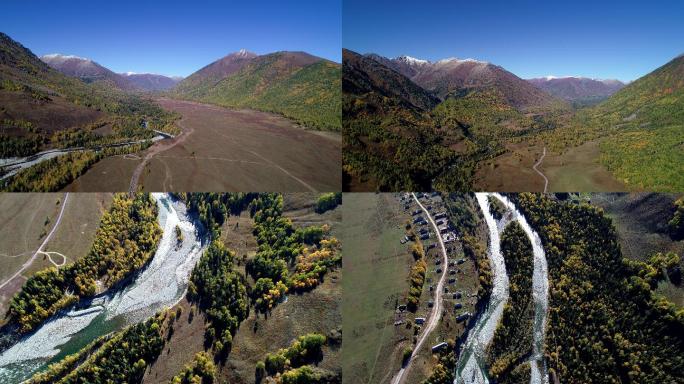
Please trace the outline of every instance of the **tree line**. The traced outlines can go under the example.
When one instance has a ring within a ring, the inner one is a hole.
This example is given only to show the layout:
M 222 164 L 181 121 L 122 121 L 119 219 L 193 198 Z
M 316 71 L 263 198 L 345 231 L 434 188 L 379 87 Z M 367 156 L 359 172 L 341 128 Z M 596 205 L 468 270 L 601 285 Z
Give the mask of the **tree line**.
M 617 235 L 610 219 L 605 216 L 602 210 L 583 203 L 563 202 L 544 195 L 524 193 L 513 197 L 521 211 L 539 234 L 546 253 L 550 279 L 549 294 L 549 314 L 546 343 L 549 373 L 561 382 L 627 383 L 678 382 L 684 369 L 684 309 L 677 307 L 655 291 L 658 282 L 662 277 L 662 267 L 673 264 L 676 255 L 656 257 L 645 263 L 624 259 L 620 250 Z
M 101 281 L 105 288 L 112 287 L 138 270 L 150 260 L 156 250 L 162 232 L 157 221 L 157 204 L 148 194 L 139 194 L 131 198 L 124 194 L 116 194 L 113 199 L 110 209 L 103 214 L 92 245 L 87 255 L 73 263 L 60 268 L 51 267 L 38 272 L 27 280 L 20 291 L 11 299 L 8 314 L 10 323 L 17 324 L 21 333 L 30 332 L 55 313 L 84 297 L 94 296 L 98 291 L 96 281 Z
M 529 366 L 527 360 L 532 350 L 533 341 L 532 336 L 535 309 L 532 294 L 533 258 L 532 245 L 520 225 L 515 221 L 507 225 L 503 232 L 501 239 L 501 250 L 509 279 L 509 299 L 505 305 L 502 317 L 495 331 L 494 336 L 486 351 L 486 361 L 489 368 L 489 377 L 499 383 L 522 383 L 524 375 L 529 376 Z
M 249 302 L 244 276 L 234 270 L 234 254 L 224 246 L 220 240 L 214 239 L 200 258 L 191 274 L 187 296 L 190 301 L 198 304 L 199 308 L 205 313 L 209 323 L 205 330 L 205 344 L 211 347 L 218 358 L 222 360 L 226 358 L 232 347 L 232 339 L 240 324 L 249 314 Z
M 35 375 L 29 380 L 30 384 L 56 383 L 61 384 L 73 384 L 90 383 L 97 384 L 120 383 L 132 383 L 141 382 L 147 367 L 156 360 L 162 351 L 165 343 L 165 334 L 169 326 L 168 320 L 174 316 L 169 316 L 168 311 L 163 311 L 143 322 L 126 328 L 113 334 L 101 337 L 88 347 L 73 355 L 67 357 L 58 363 L 50 365 L 47 371 Z
M 193 360 L 190 364 L 186 365 L 182 372 L 172 378 L 171 384 L 213 384 L 216 379 L 216 367 L 210 356 L 205 352 L 200 352 L 195 355 Z
M 255 371 L 255 375 L 257 382 L 261 382 L 265 377 L 270 376 L 274 378 L 276 383 L 287 384 L 309 384 L 340 383 L 340 378 L 335 373 L 315 367 L 323 358 L 323 348 L 326 343 L 326 336 L 316 333 L 310 333 L 301 336 L 288 347 L 280 349 L 273 353 L 268 353 L 263 361 L 257 362 Z
M 70 152 L 66 154 L 43 161 L 20 171 L 15 175 L 0 182 L 0 191 L 17 192 L 46 192 L 59 190 L 67 186 L 84 173 L 96 163 L 106 157 L 138 152 L 150 147 L 151 141 L 119 147 L 110 147 L 97 150 L 89 150 Z
M 282 296 L 289 290 L 302 292 L 316 287 L 328 271 L 341 263 L 338 240 L 328 235 L 329 229 L 327 225 L 319 227 L 313 226 L 295 229 L 290 219 L 282 216 L 283 199 L 281 194 L 263 194 L 251 202 L 249 208 L 254 220 L 254 234 L 258 244 L 257 255 L 248 261 L 246 269 L 257 283 L 252 297 L 259 310 L 263 312 L 270 311 Z M 294 271 L 290 275 L 289 266 L 294 266 Z
M 329 210 L 335 209 L 339 205 L 342 203 L 342 192 L 331 192 L 327 193 L 321 194 L 318 198 L 316 202 L 315 212 L 321 214 Z

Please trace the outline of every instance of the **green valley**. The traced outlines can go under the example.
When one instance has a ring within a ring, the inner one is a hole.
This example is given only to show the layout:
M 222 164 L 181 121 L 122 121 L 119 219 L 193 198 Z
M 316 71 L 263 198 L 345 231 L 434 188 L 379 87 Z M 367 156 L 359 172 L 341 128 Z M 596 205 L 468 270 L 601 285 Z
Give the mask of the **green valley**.
M 572 104 L 556 98 L 497 66 L 479 61 L 448 59 L 432 62 L 405 57 L 389 59 L 376 55 L 361 55 L 345 49 L 343 62 L 344 190 L 500 190 L 513 191 L 536 190 L 544 185 L 542 177 L 550 176 L 548 188 L 552 190 L 602 190 L 606 188 L 634 190 L 677 191 L 684 186 L 678 167 L 683 136 L 684 86 L 684 57 L 680 57 L 618 90 L 597 105 Z M 563 176 L 572 172 L 578 155 L 594 169 L 592 176 L 582 176 L 573 188 L 571 179 Z M 597 146 L 598 150 L 586 157 L 585 145 Z M 532 167 L 536 164 L 542 168 L 541 174 Z M 540 155 L 549 151 L 547 159 Z

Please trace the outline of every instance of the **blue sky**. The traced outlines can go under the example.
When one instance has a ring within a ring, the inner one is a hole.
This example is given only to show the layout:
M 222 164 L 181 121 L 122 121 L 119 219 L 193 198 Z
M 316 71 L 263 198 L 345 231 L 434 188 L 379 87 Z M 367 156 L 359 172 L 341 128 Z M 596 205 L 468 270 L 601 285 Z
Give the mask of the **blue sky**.
M 343 0 L 343 47 L 362 53 L 377 53 L 391 58 L 404 54 L 422 59 L 435 60 L 451 57 L 480 59 L 500 65 L 522 78 L 539 77 L 548 75 L 611 78 L 629 81 L 644 75 L 684 52 L 684 1 L 629 1 L 580 0 L 576 1 L 470 1 Z
M 230 53 L 244 48 L 260 54 L 283 50 L 300 50 L 338 62 L 341 60 L 341 0 L 319 0 L 281 1 L 273 0 L 231 1 L 208 1 L 88 0 L 2 0 L 0 7 L 0 30 L 19 42 L 37 54 L 61 53 L 90 58 L 116 72 L 145 72 L 185 76 Z

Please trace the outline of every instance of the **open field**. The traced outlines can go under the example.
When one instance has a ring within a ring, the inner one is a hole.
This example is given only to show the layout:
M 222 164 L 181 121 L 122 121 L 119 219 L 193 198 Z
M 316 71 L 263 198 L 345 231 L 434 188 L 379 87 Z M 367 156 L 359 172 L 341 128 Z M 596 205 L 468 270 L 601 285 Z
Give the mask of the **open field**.
M 203 313 L 192 307 L 185 297 L 181 301 L 172 308 L 172 313 L 176 313 L 180 307 L 181 315 L 175 322 L 173 327 L 173 331 L 167 341 L 164 349 L 157 360 L 148 368 L 143 378 L 142 383 L 147 384 L 164 384 L 169 383 L 172 378 L 182 370 L 185 365 L 192 361 L 196 353 L 204 350 L 204 331 L 205 317 Z
M 131 176 L 136 166 L 142 161 L 137 153 L 137 155 L 114 156 L 103 159 L 92 166 L 87 172 L 63 189 L 64 191 L 81 192 L 110 191 L 127 191 L 129 186 Z
M 288 346 L 298 337 L 307 333 L 316 332 L 329 336 L 332 331 L 340 331 L 342 322 L 340 309 L 342 274 L 339 269 L 328 272 L 320 285 L 310 292 L 288 295 L 287 300 L 277 305 L 267 317 L 251 308 L 249 317 L 242 322 L 234 338 L 231 350 L 225 365 L 218 365 L 220 379 L 232 383 L 254 383 L 256 362 L 264 359 L 266 354 Z M 193 357 L 198 352 L 205 350 L 204 344 L 205 316 L 184 298 L 170 310 L 175 313 L 180 306 L 182 313 L 161 355 L 146 373 L 144 383 L 168 383 Z M 254 285 L 252 278 L 246 274 L 243 258 L 253 258 L 258 247 L 253 233 L 253 221 L 246 210 L 239 216 L 230 216 L 221 228 L 221 239 L 237 256 L 236 269 L 246 277 L 250 284 Z M 310 193 L 284 194 L 284 215 L 292 219 L 295 225 L 329 224 L 334 236 L 341 221 L 341 207 L 318 216 L 313 210 L 318 194 Z M 322 349 L 324 357 L 318 366 L 336 372 L 340 371 L 340 346 L 327 346 Z M 188 315 L 194 310 L 194 318 L 190 323 Z
M 538 168 L 549 179 L 548 192 L 587 191 L 626 191 L 627 187 L 613 176 L 600 161 L 600 142 L 596 140 L 569 149 L 561 154 L 548 151 Z M 531 191 L 543 192 L 544 182 L 542 177 L 533 170 L 533 166 L 543 153 L 543 146 L 526 143 L 508 144 L 508 152 L 491 160 L 481 163 L 476 172 L 475 190 L 497 191 L 508 192 Z
M 109 208 L 113 197 L 112 193 L 84 193 L 80 194 L 70 194 L 68 203 L 59 226 L 43 250 L 49 252 L 58 252 L 66 256 L 66 262 L 71 263 L 83 256 L 90 250 L 95 233 L 99 226 L 100 218 Z M 52 264 L 43 260 L 34 264 L 38 269 L 30 268 L 29 270 L 39 270 Z
M 0 236 L 3 240 L 0 255 L 2 259 L 0 263 L 0 282 L 4 282 L 13 275 L 29 260 L 53 227 L 65 195 L 61 193 L 0 193 Z M 91 245 L 94 234 L 99 225 L 100 217 L 108 208 L 112 198 L 111 194 L 70 194 L 59 226 L 43 249 L 44 252 L 57 252 L 49 258 L 45 255 L 40 255 L 19 275 L 0 289 L 0 313 L 5 313 L 7 304 L 11 298 L 21 287 L 26 278 L 38 271 L 53 265 L 50 258 L 57 264 L 64 262 L 70 263 L 86 255 Z M 65 261 L 59 254 L 66 256 Z
M 13 193 L 0 194 L 0 256 L 0 312 L 4 315 L 7 311 L 9 302 L 16 292 L 20 290 L 25 280 L 30 274 L 29 270 L 33 263 L 26 265 L 30 260 L 54 224 L 46 219 L 55 220 L 61 208 L 56 202 L 63 200 L 65 194 Z M 39 254 L 34 260 L 34 264 L 42 258 Z M 0 320 L 1 325 L 5 320 Z
M 6 193 L 0 195 L 0 237 L 2 241 L 0 252 L 2 259 L 0 266 L 0 281 L 4 282 L 9 277 L 25 262 L 29 259 L 41 243 L 43 238 L 52 226 L 51 222 L 46 223 L 46 218 L 55 218 L 61 208 L 56 202 L 63 199 L 65 194 L 47 194 L 31 193 L 27 194 L 17 193 Z
M 330 332 L 341 328 L 342 316 L 340 308 L 342 297 L 342 271 L 337 269 L 327 273 L 320 285 L 311 291 L 301 294 L 290 294 L 285 302 L 279 303 L 268 316 L 260 315 L 252 308 L 249 317 L 241 324 L 240 329 L 233 340 L 233 347 L 226 364 L 221 370 L 220 375 L 231 383 L 254 383 L 255 364 L 264 359 L 266 354 L 288 346 L 298 337 L 307 333 L 316 332 L 329 336 Z M 321 225 L 330 224 L 332 236 L 337 236 L 342 217 L 341 206 L 320 215 L 313 211 L 318 194 L 310 193 L 283 194 L 284 202 L 283 216 L 291 218 L 295 226 Z M 236 251 L 238 256 L 245 254 L 250 258 L 254 256 L 256 249 L 256 240 L 252 234 L 251 220 L 246 212 L 239 217 L 230 217 L 223 228 L 223 238 L 227 247 Z M 340 345 L 325 347 L 323 351 L 324 358 L 318 367 L 337 372 L 341 370 Z M 244 274 L 244 264 L 239 267 Z M 254 283 L 248 275 L 249 282 Z
M 178 124 L 185 132 L 171 141 L 163 141 L 138 154 L 139 160 L 132 156 L 107 158 L 100 162 L 65 189 L 83 191 L 128 190 L 136 167 L 141 166 L 137 186 L 147 191 L 164 190 L 205 191 L 324 191 L 341 189 L 341 139 L 339 134 L 313 132 L 299 127 L 290 121 L 277 115 L 249 110 L 235 110 L 187 101 L 160 99 L 160 103 L 164 108 L 183 114 Z M 147 157 L 144 166 L 140 163 Z
M 603 191 L 607 192 L 620 191 L 627 191 L 628 187 L 620 182 L 599 162 L 600 152 L 599 146 L 600 142 L 596 140 L 570 149 L 560 155 L 556 154 L 547 155 L 541 168 L 549 179 L 549 192 L 584 191 Z
M 409 288 L 409 272 L 414 260 L 406 246 L 399 243 L 404 234 L 403 224 L 409 217 L 404 212 L 394 194 L 353 193 L 344 195 L 343 214 L 344 273 L 345 281 L 343 292 L 343 327 L 345 334 L 343 345 L 343 379 L 345 383 L 388 383 L 400 367 L 402 346 L 410 344 L 412 333 L 403 326 L 394 327 L 396 304 L 404 298 Z
M 681 256 L 684 254 L 684 240 L 675 241 L 668 235 L 667 224 L 672 217 L 673 203 L 679 195 L 669 194 L 643 193 L 636 193 L 632 194 L 590 194 L 592 203 L 604 209 L 608 217 L 612 219 L 613 224 L 616 228 L 622 252 L 625 257 L 645 261 L 655 253 L 674 252 Z M 658 290 L 671 301 L 680 306 L 684 306 L 684 286 L 678 286 L 668 283 L 662 283 Z M 680 262 L 680 268 L 684 269 L 684 258 Z

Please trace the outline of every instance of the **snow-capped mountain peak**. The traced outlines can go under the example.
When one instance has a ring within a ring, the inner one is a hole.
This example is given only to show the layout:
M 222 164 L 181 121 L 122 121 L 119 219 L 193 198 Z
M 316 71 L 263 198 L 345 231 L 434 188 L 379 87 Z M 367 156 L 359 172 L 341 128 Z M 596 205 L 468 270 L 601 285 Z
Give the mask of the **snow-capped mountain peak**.
M 404 55 L 397 57 L 396 60 L 402 61 L 412 65 L 421 65 L 429 63 L 429 61 L 415 58 L 410 56 Z
M 437 62 L 437 64 L 456 63 L 458 64 L 463 63 L 469 62 L 470 63 L 474 63 L 487 64 L 487 62 L 471 58 L 461 59 L 454 57 L 450 57 L 448 58 L 442 59 Z

